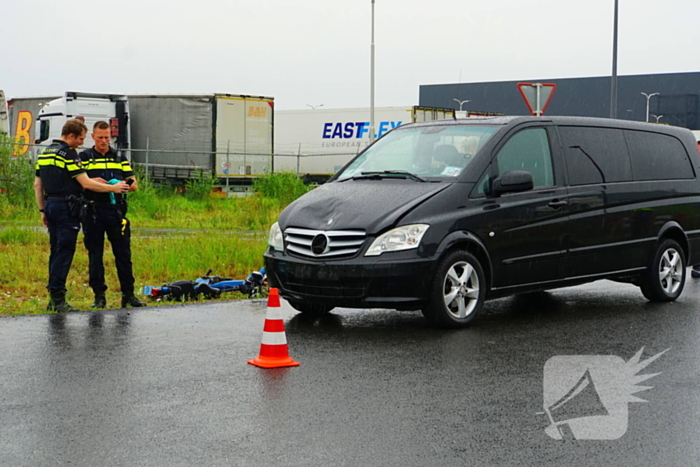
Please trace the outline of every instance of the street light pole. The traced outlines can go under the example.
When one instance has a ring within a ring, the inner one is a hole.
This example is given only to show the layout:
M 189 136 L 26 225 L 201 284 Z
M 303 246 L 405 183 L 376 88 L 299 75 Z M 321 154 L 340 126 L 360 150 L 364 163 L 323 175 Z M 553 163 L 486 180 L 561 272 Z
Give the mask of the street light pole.
M 614 19 L 613 42 L 612 74 L 611 83 L 611 89 L 610 118 L 617 118 L 617 59 L 618 37 L 618 0 L 615 0 L 614 5 Z
M 654 96 L 659 94 L 658 92 L 656 93 L 646 94 L 648 93 L 641 92 L 641 94 L 645 96 L 647 101 L 646 106 L 646 122 L 649 122 L 650 110 L 650 98 Z
M 656 119 L 656 123 L 659 123 L 659 120 L 664 116 L 662 115 L 656 115 L 652 114 L 650 115 Z
M 459 109 L 460 113 L 462 111 L 462 107 L 464 103 L 467 103 L 471 101 L 469 100 L 461 100 L 461 101 L 455 98 L 452 99 L 457 102 L 460 106 Z
M 375 78 L 375 51 L 374 28 L 374 14 L 375 0 L 371 0 L 371 80 L 370 87 L 371 85 L 370 96 L 370 135 L 369 133 L 370 142 L 374 142 L 375 114 L 374 92 L 375 84 L 374 82 Z

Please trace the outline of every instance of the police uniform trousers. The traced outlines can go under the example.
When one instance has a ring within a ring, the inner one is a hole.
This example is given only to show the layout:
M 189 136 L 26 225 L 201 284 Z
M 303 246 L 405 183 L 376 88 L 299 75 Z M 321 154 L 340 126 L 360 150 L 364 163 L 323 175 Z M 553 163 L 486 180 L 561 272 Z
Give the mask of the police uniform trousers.
M 89 284 L 95 294 L 103 293 L 108 289 L 105 283 L 103 258 L 104 254 L 104 239 L 106 235 L 112 247 L 122 294 L 131 297 L 134 293 L 134 281 L 131 258 L 130 239 L 130 223 L 114 205 L 97 205 L 88 209 L 83 218 L 84 243 L 89 255 Z
M 50 293 L 65 293 L 67 276 L 70 270 L 76 247 L 77 240 L 80 229 L 80 217 L 71 212 L 70 204 L 64 198 L 48 198 L 45 202 L 45 214 L 47 222 L 50 240 L 49 275 L 48 289 Z

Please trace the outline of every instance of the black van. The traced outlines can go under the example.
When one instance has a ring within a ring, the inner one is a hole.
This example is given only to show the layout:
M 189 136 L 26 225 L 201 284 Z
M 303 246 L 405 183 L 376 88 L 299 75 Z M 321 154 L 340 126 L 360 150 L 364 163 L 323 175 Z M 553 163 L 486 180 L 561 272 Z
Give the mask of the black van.
M 469 324 L 479 313 L 485 300 L 521 292 L 538 291 L 607 279 L 636 284 L 650 301 L 673 301 L 680 296 L 685 282 L 686 265 L 700 262 L 700 182 L 697 172 L 700 162 L 694 136 L 689 130 L 668 126 L 607 119 L 568 117 L 491 117 L 409 124 L 390 131 L 351 161 L 328 182 L 288 205 L 271 229 L 265 263 L 270 283 L 300 312 L 318 315 L 337 307 L 421 310 L 429 322 L 454 328 Z

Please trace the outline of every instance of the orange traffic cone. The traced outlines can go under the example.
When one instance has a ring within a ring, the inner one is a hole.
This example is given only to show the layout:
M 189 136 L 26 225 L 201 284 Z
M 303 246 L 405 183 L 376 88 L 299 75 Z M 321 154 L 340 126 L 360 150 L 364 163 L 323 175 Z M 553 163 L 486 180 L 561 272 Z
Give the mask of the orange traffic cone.
M 285 333 L 284 324 L 280 311 L 281 307 L 278 289 L 274 288 L 270 288 L 267 307 L 267 310 L 259 356 L 253 360 L 249 360 L 248 363 L 263 368 L 276 368 L 285 367 L 298 366 L 301 364 L 291 358 L 288 353 L 288 347 Z

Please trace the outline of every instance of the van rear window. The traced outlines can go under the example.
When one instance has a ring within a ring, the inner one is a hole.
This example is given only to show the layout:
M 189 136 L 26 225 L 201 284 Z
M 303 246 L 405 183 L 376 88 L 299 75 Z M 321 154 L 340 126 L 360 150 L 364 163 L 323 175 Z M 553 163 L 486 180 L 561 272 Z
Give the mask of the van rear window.
M 635 180 L 658 180 L 681 179 L 694 179 L 694 171 L 688 155 L 683 144 L 676 138 L 668 135 L 641 131 L 625 130 L 624 132 L 629 150 Z

